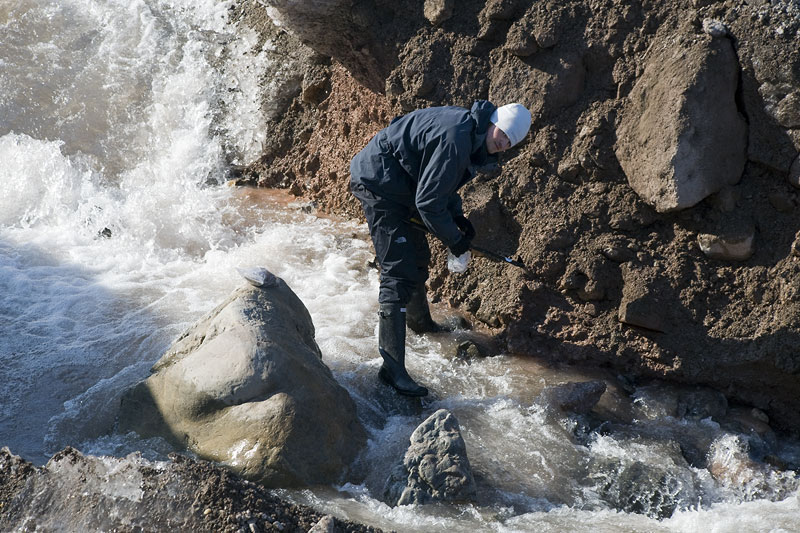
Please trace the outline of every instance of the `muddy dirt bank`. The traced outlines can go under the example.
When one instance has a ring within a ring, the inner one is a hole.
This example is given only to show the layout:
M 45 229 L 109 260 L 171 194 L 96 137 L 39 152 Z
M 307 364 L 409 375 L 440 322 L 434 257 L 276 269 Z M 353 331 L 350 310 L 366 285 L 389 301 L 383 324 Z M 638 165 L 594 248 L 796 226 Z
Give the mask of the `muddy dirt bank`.
M 264 103 L 274 109 L 266 126 L 271 132 L 262 160 L 241 172 L 240 181 L 287 189 L 311 200 L 323 211 L 359 218 L 360 210 L 347 191 L 349 159 L 394 116 L 416 108 L 448 104 L 467 106 L 484 97 L 498 104 L 517 100 L 532 109 L 534 119 L 529 139 L 502 157 L 501 167 L 482 174 L 462 189 L 465 210 L 479 232 L 476 242 L 519 257 L 534 270 L 534 276 L 478 258 L 466 274 L 448 274 L 437 242 L 429 284 L 433 298 L 461 308 L 512 352 L 611 368 L 637 381 L 656 378 L 715 387 L 731 400 L 763 409 L 782 429 L 796 432 L 800 421 L 800 257 L 798 204 L 800 131 L 800 3 L 793 1 L 741 1 L 675 0 L 633 3 L 610 0 L 538 2 L 499 0 L 362 2 L 353 10 L 346 1 L 296 3 L 274 0 L 270 10 L 249 1 L 234 8 L 241 22 L 257 28 L 274 49 L 277 73 L 264 82 Z M 742 134 L 725 136 L 741 124 Z

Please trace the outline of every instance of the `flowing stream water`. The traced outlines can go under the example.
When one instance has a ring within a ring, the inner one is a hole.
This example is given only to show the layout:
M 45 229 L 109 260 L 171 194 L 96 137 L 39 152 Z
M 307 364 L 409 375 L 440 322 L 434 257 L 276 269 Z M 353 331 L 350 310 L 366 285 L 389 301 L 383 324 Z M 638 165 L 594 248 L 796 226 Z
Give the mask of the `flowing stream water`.
M 258 36 L 228 21 L 230 2 L 211 0 L 3 0 L 0 4 L 0 396 L 0 444 L 38 464 L 68 444 L 88 453 L 121 456 L 137 450 L 155 460 L 172 450 L 164 441 L 115 433 L 114 422 L 121 391 L 144 378 L 171 341 L 243 283 L 236 266 L 264 266 L 287 281 L 311 311 L 324 360 L 355 399 L 369 434 L 369 444 L 354 466 L 353 479 L 341 486 L 278 492 L 288 498 L 340 516 L 399 531 L 800 531 L 800 494 L 795 470 L 800 464 L 800 444 L 766 433 L 736 431 L 707 417 L 674 416 L 675 391 L 655 384 L 624 391 L 612 381 L 593 418 L 561 415 L 536 400 L 545 385 L 607 377 L 598 372 L 551 368 L 533 359 L 503 354 L 469 361 L 454 356 L 456 340 L 450 336 L 409 336 L 409 367 L 434 393 L 420 403 L 404 401 L 377 383 L 375 350 L 377 274 L 366 266 L 372 251 L 364 225 L 315 216 L 278 192 L 235 189 L 224 185 L 227 167 L 257 159 L 264 135 L 258 86 L 269 59 L 254 48 Z M 389 469 L 401 459 L 413 429 L 438 408 L 448 408 L 458 417 L 478 484 L 476 504 L 388 507 L 380 498 Z M 690 464 L 691 449 L 709 452 Z M 700 462 L 718 466 L 714 476 Z

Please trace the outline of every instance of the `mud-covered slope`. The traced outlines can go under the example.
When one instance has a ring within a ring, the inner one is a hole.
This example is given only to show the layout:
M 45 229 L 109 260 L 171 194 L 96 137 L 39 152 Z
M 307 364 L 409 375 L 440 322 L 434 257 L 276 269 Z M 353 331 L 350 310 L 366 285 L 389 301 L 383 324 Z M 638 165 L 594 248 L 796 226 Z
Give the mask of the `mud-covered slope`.
M 466 274 L 447 273 L 441 247 L 436 245 L 430 283 L 433 297 L 461 308 L 505 342 L 508 350 L 614 367 L 629 376 L 656 377 L 715 386 L 731 399 L 765 409 L 784 429 L 800 428 L 800 263 L 798 189 L 800 177 L 800 2 L 675 0 L 628 3 L 617 0 L 530 2 L 510 0 L 383 2 L 365 2 L 321 2 L 342 15 L 309 23 L 309 12 L 297 16 L 290 2 L 272 2 L 281 30 L 287 57 L 309 56 L 294 86 L 281 85 L 287 103 L 269 126 L 275 133 L 262 161 L 246 170 L 246 178 L 262 185 L 281 186 L 314 200 L 321 209 L 351 216 L 361 216 L 347 189 L 349 159 L 392 117 L 412 109 L 443 104 L 470 105 L 474 99 L 487 98 L 498 104 L 519 101 L 531 108 L 535 117 L 529 139 L 502 157 L 501 168 L 480 175 L 463 189 L 466 211 L 479 233 L 477 242 L 522 259 L 536 275 L 478 258 Z M 623 172 L 620 156 L 637 163 L 626 168 L 667 165 L 654 173 L 669 193 L 673 184 L 715 175 L 710 185 L 690 186 L 699 198 L 686 200 L 676 184 L 674 210 L 634 192 L 634 171 Z M 360 61 L 351 47 L 338 51 L 329 38 L 340 24 L 353 24 L 367 32 L 358 44 L 364 58 L 381 58 L 380 62 Z M 267 35 L 277 32 L 262 8 L 248 4 L 241 17 Z M 719 63 L 723 48 L 732 50 L 733 74 L 719 90 Z M 717 134 L 743 122 L 742 147 Z M 727 98 L 727 122 L 707 105 Z M 673 150 L 676 155 L 659 161 L 657 150 Z M 739 154 L 743 163 L 728 165 Z

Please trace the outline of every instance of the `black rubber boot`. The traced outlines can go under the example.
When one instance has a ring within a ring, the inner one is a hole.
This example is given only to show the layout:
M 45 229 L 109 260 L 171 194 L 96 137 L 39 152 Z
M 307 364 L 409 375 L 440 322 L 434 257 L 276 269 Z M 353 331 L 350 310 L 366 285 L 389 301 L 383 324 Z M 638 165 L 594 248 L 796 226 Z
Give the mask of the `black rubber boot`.
M 384 361 L 378 376 L 385 382 L 397 390 L 400 394 L 417 397 L 426 396 L 429 391 L 424 387 L 419 385 L 410 377 L 405 368 L 405 341 L 406 313 L 400 304 L 381 304 L 379 314 L 379 351 Z
M 427 299 L 427 292 L 424 284 L 417 286 L 412 293 L 409 303 L 407 305 L 407 323 L 409 328 L 417 334 L 428 333 L 451 332 L 457 329 L 468 329 L 469 325 L 465 320 L 460 317 L 454 317 L 443 323 L 436 322 L 432 319 L 429 306 Z

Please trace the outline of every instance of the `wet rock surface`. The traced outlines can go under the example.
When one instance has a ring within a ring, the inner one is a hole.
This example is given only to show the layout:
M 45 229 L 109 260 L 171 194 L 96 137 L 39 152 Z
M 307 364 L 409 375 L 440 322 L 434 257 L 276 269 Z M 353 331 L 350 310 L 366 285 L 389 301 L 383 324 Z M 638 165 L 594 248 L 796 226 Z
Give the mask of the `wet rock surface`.
M 668 517 L 690 502 L 708 498 L 711 486 L 717 495 L 745 500 L 759 498 L 775 501 L 785 498 L 800 486 L 800 478 L 797 474 L 800 458 L 796 447 L 786 454 L 781 452 L 782 447 L 763 412 L 729 404 L 722 393 L 704 387 L 674 386 L 654 382 L 637 386 L 633 394 L 621 403 L 631 402 L 626 416 L 597 416 L 608 407 L 599 403 L 592 411 L 581 414 L 568 414 L 574 442 L 591 447 L 583 484 L 614 508 L 658 518 Z M 612 382 L 608 388 L 612 396 L 618 395 Z M 627 409 L 620 410 L 618 404 L 616 414 L 622 415 Z
M 309 530 L 331 532 L 376 532 L 380 530 L 325 515 L 280 499 L 259 485 L 245 480 L 218 466 L 176 455 L 163 462 L 152 462 L 134 454 L 124 458 L 99 457 L 83 454 L 71 448 L 59 452 L 44 466 L 37 468 L 4 448 L 0 452 L 0 529 L 7 531 L 161 531 L 165 530 L 209 532 L 268 531 L 305 532 Z
M 384 492 L 384 500 L 391 505 L 423 504 L 437 502 L 466 502 L 474 499 L 476 495 L 475 483 L 458 422 L 454 415 L 446 410 L 440 409 L 428 417 L 413 433 L 410 439 L 411 444 L 406 452 L 402 463 L 396 466 L 387 480 Z
M 601 497 L 616 508 L 629 512 L 648 515 L 657 518 L 664 518 L 672 515 L 680 501 L 696 499 L 694 484 L 679 446 L 675 443 L 658 444 L 650 443 L 650 447 L 656 447 L 660 461 L 656 464 L 650 464 L 641 460 L 629 460 L 611 455 L 594 458 L 589 468 L 589 478 L 593 483 Z
M 583 414 L 590 412 L 596 405 L 607 388 L 606 383 L 601 381 L 586 382 L 576 383 L 572 382 L 561 385 L 546 388 L 538 398 L 539 402 L 551 407 L 561 410 L 565 412 Z
M 513 353 L 550 354 L 553 359 L 611 366 L 626 374 L 715 387 L 733 400 L 761 409 L 785 432 L 800 428 L 799 364 L 800 324 L 800 259 L 796 252 L 798 192 L 795 188 L 800 137 L 797 119 L 800 12 L 795 2 L 649 2 L 633 4 L 616 0 L 592 0 L 527 4 L 511 1 L 466 0 L 436 26 L 426 19 L 448 2 L 394 2 L 390 9 L 402 13 L 377 49 L 397 51 L 383 55 L 378 83 L 363 84 L 359 68 L 352 67 L 352 48 L 316 50 L 330 59 L 330 92 L 314 105 L 294 99 L 276 130 L 303 122 L 307 134 L 288 143 L 283 153 L 272 151 L 252 169 L 253 182 L 284 187 L 318 202 L 320 209 L 361 218 L 359 207 L 347 190 L 349 160 L 392 117 L 413 109 L 435 105 L 468 105 L 483 97 L 500 104 L 517 100 L 532 109 L 534 120 L 528 140 L 501 157 L 501 167 L 480 174 L 462 189 L 466 212 L 477 231 L 504 255 L 518 255 L 537 275 L 531 280 L 510 267 L 477 259 L 467 273 L 455 277 L 446 272 L 443 249 L 434 238 L 430 288 L 434 298 L 467 311 Z M 642 114 L 643 93 L 659 57 L 670 64 L 675 94 L 663 87 L 664 99 L 649 104 L 656 117 L 686 133 L 705 131 L 702 139 L 675 138 L 674 147 L 720 146 L 724 149 L 669 163 L 705 183 L 691 201 L 675 200 L 667 206 L 633 186 L 617 148 L 638 145 L 637 162 L 654 157 L 650 138 L 633 143 L 632 125 Z M 687 89 L 712 72 L 701 66 L 725 56 L 719 90 L 701 98 Z M 701 121 L 704 113 L 688 113 L 688 101 L 724 103 L 726 121 Z M 319 18 L 313 32 L 302 30 L 307 47 L 327 42 L 336 27 Z M 643 295 L 659 296 L 659 303 L 634 313 L 626 287 L 638 287 Z M 752 225 L 752 245 L 729 233 L 731 217 Z M 359 12 L 376 28 L 383 28 L 387 6 L 378 1 L 372 13 Z M 716 159 L 730 147 L 733 166 Z
M 271 285 L 242 287 L 178 339 L 153 367 L 151 376 L 126 392 L 122 399 L 119 418 L 122 431 L 135 431 L 143 437 L 162 436 L 176 446 L 187 448 L 201 457 L 222 463 L 245 477 L 273 487 L 283 487 L 335 482 L 345 475 L 348 467 L 366 441 L 365 430 L 356 415 L 355 404 L 345 389 L 339 385 L 323 361 L 314 337 L 314 327 L 307 309 L 285 282 L 273 276 Z

